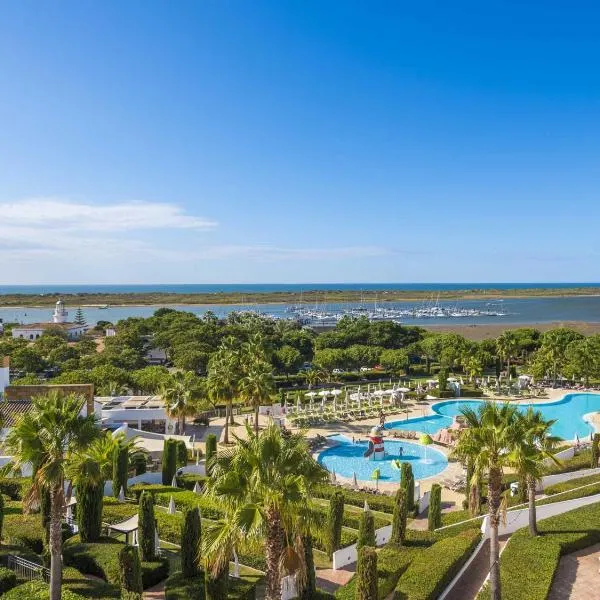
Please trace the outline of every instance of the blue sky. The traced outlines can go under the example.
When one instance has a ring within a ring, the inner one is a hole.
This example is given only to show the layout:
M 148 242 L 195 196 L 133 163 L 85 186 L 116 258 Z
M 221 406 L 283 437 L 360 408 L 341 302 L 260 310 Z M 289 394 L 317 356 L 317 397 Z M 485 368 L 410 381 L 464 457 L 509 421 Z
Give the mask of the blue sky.
M 600 44 L 597 33 L 600 10 L 593 2 L 440 2 L 288 0 L 98 1 L 12 0 L 0 4 L 0 284 L 36 283 L 570 281 L 599 281 L 600 158 Z

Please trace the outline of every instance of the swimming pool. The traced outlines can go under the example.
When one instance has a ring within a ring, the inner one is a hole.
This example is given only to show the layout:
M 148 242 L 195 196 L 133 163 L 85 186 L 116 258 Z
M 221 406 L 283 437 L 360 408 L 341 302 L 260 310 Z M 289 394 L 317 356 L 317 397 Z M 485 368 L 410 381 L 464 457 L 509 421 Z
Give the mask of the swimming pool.
M 448 463 L 444 454 L 432 448 L 408 442 L 385 439 L 384 443 L 386 452 L 385 460 L 375 461 L 365 459 L 363 455 L 369 446 L 366 440 L 353 443 L 351 439 L 343 435 L 335 435 L 329 437 L 339 444 L 322 452 L 318 455 L 318 462 L 331 472 L 350 479 L 356 474 L 357 479 L 363 481 L 371 480 L 372 473 L 376 468 L 380 468 L 380 481 L 390 483 L 399 482 L 401 473 L 392 466 L 392 461 L 397 459 L 411 463 L 415 479 L 421 479 L 438 474 L 446 468 Z M 425 460 L 425 451 L 428 456 Z
M 575 394 L 568 394 L 560 400 L 546 403 L 519 403 L 518 408 L 524 412 L 531 406 L 542 413 L 546 420 L 557 420 L 551 430 L 553 434 L 566 440 L 574 440 L 576 435 L 582 438 L 590 435 L 594 430 L 593 426 L 583 420 L 583 416 L 592 412 L 600 411 L 600 394 L 579 393 Z M 428 416 L 390 422 L 384 426 L 388 429 L 416 430 L 432 434 L 453 424 L 453 417 L 460 414 L 462 408 L 467 407 L 476 409 L 482 400 L 455 400 L 436 403 L 432 407 L 434 414 Z

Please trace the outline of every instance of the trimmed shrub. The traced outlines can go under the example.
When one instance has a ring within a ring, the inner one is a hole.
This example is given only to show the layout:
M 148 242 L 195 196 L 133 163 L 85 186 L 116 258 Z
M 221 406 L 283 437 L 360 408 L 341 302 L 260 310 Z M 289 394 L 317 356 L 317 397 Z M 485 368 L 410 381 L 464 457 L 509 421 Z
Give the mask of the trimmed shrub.
M 3 527 L 3 538 L 6 543 L 17 546 L 23 546 L 28 549 L 37 554 L 41 554 L 44 548 L 46 533 L 42 525 L 41 519 L 39 514 L 30 514 L 26 515 L 18 513 L 4 516 Z
M 132 465 L 134 472 L 136 476 L 144 474 L 147 472 L 147 460 L 146 455 L 140 452 L 133 455 L 132 460 Z
M 180 467 L 186 466 L 188 462 L 188 452 L 186 443 L 182 440 L 176 441 L 176 446 L 177 466 Z
M 119 552 L 120 579 L 122 591 L 140 594 L 143 592 L 142 581 L 141 568 L 138 549 L 132 546 L 126 545 Z
M 113 454 L 113 465 L 112 482 L 113 494 L 115 498 L 119 497 L 121 488 L 123 489 L 125 494 L 127 494 L 128 466 L 129 460 L 127 447 L 119 445 L 115 447 Z
M 330 556 L 341 547 L 342 527 L 343 523 L 344 503 L 344 495 L 341 493 L 336 493 L 330 499 L 330 503 L 327 524 L 327 552 Z
M 408 568 L 399 579 L 394 594 L 394 600 L 435 600 L 450 582 L 472 553 L 481 537 L 481 533 L 475 529 L 462 532 L 455 536 L 440 540 L 425 550 L 413 560 Z
M 205 600 L 205 595 L 204 577 L 202 574 L 193 578 L 184 578 L 181 572 L 177 572 L 166 580 L 165 585 L 165 600 Z M 236 579 L 230 577 L 227 595 L 227 600 L 255 600 L 256 594 L 254 582 L 244 578 Z M 316 600 L 317 596 L 311 597 Z
M 441 526 L 441 486 L 438 484 L 433 484 L 431 488 L 428 515 L 428 530 L 433 531 Z
M 213 465 L 217 452 L 217 439 L 215 434 L 209 434 L 206 439 L 206 471 L 209 476 L 212 471 Z
M 3 600 L 49 600 L 49 585 L 41 581 L 35 580 L 16 587 L 4 595 L 2 596 Z M 86 600 L 85 597 L 63 588 L 61 596 L 62 600 Z
M 197 482 L 202 490 L 205 486 L 209 478 L 205 475 L 201 475 L 194 473 L 185 473 L 182 475 L 176 476 L 176 481 L 178 486 L 192 492 Z
M 0 478 L 0 494 L 3 494 L 7 496 L 12 500 L 22 500 L 31 486 L 31 477 L 11 477 L 9 478 Z
M 198 565 L 201 539 L 201 526 L 200 513 L 198 508 L 189 508 L 184 514 L 181 531 L 181 558 L 182 572 L 185 578 L 196 577 L 199 573 Z
M 154 499 L 151 493 L 145 492 L 140 496 L 139 506 L 138 537 L 141 561 L 152 561 L 155 557 L 156 553 L 155 542 L 156 527 L 154 511 Z
M 590 464 L 591 468 L 597 468 L 598 464 L 600 449 L 600 434 L 594 433 L 591 448 L 591 459 Z
M 407 509 L 409 513 L 414 513 L 415 509 L 414 494 L 414 477 L 411 464 L 407 462 L 402 462 L 401 473 L 401 487 L 405 490 Z
M 361 548 L 358 554 L 357 570 L 356 575 L 357 580 L 355 596 L 356 600 L 378 600 L 377 577 L 377 554 L 374 548 L 366 546 Z
M 77 487 L 77 519 L 80 537 L 83 542 L 95 542 L 101 537 L 104 485 L 98 485 L 83 483 Z
M 162 461 L 162 481 L 163 485 L 171 485 L 172 481 L 177 469 L 177 441 L 172 439 L 167 439 L 164 441 Z
M 398 545 L 403 545 L 406 533 L 408 509 L 406 491 L 401 487 L 399 487 L 395 496 L 395 504 L 393 516 L 391 538 L 390 543 Z
M 362 547 L 369 546 L 374 547 L 376 546 L 374 518 L 370 510 L 364 511 L 361 519 L 358 537 L 357 548 L 359 551 Z
M 17 585 L 17 577 L 15 572 L 9 569 L 4 567 L 0 567 L 0 595 L 6 593 Z
M 218 575 L 217 577 L 207 576 L 206 585 L 206 600 L 227 600 L 229 596 L 228 594 L 229 572 L 229 566 L 227 565 Z
M 346 504 L 352 505 L 362 509 L 366 499 L 371 510 L 392 514 L 395 502 L 393 498 L 383 495 L 376 495 L 372 493 L 356 491 L 357 490 L 340 490 L 339 486 L 335 486 L 328 484 L 320 484 L 313 487 L 311 490 L 313 496 L 318 498 L 329 499 L 336 493 L 342 493 Z
M 300 600 L 312 600 L 316 595 L 317 590 L 316 583 L 316 577 L 313 552 L 312 536 L 309 535 L 302 538 L 306 573 L 306 580 L 299 596 Z

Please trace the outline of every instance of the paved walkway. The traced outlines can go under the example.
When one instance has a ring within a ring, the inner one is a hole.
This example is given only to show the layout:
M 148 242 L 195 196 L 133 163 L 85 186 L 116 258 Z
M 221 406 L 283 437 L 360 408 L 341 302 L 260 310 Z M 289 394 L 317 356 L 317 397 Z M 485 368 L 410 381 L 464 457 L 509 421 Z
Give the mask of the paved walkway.
M 355 573 L 356 563 L 353 564 L 338 570 L 328 569 L 316 569 L 316 575 L 317 587 L 329 593 L 334 593 L 337 588 L 348 583 Z
M 165 590 L 164 581 L 155 586 L 144 591 L 142 596 L 144 600 L 165 600 L 165 593 L 164 588 Z
M 600 596 L 600 575 L 599 571 L 600 563 L 600 543 L 562 557 L 555 575 L 549 598 L 549 600 L 597 600 Z

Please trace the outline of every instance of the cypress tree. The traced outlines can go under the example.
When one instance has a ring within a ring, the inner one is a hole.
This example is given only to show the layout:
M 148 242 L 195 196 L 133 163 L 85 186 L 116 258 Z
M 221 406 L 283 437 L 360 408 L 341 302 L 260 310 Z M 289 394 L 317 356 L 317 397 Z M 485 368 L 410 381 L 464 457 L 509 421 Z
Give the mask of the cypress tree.
M 399 487 L 396 493 L 393 514 L 392 531 L 390 543 L 401 545 L 404 543 L 406 533 L 408 509 L 406 491 L 401 487 Z
M 199 573 L 198 562 L 200 557 L 201 525 L 200 513 L 198 508 L 194 507 L 186 510 L 183 519 L 181 533 L 181 565 L 183 576 L 188 578 L 197 576 Z
M 327 533 L 328 537 L 327 542 L 327 549 L 330 556 L 341 547 L 341 536 L 343 523 L 344 503 L 344 496 L 342 492 L 337 491 L 331 496 L 327 523 L 328 529 Z
M 119 495 L 122 487 L 126 495 L 127 491 L 127 486 L 129 459 L 128 448 L 120 443 L 113 449 L 113 473 L 112 478 L 113 494 L 116 499 Z
M 147 463 L 146 454 L 140 452 L 133 455 L 132 460 L 135 475 L 140 475 L 146 473 L 147 469 Z
M 217 448 L 217 439 L 215 434 L 209 434 L 206 439 L 206 459 L 205 463 L 206 465 L 206 472 L 209 476 L 211 473 L 213 468 L 213 464 L 216 456 Z
M 312 536 L 308 535 L 303 537 L 302 539 L 304 554 L 304 559 L 306 571 L 306 578 L 303 589 L 301 591 L 299 596 L 300 600 L 311 600 L 316 597 L 317 592 L 315 568 L 314 562 Z
M 176 440 L 168 439 L 164 441 L 162 461 L 162 484 L 170 486 L 177 469 Z
M 437 483 L 432 485 L 430 496 L 428 516 L 428 530 L 433 531 L 441 526 L 441 486 Z
M 155 541 L 156 527 L 154 511 L 154 501 L 151 492 L 144 491 L 140 496 L 138 518 L 138 542 L 142 561 L 152 561 L 156 556 Z
M 593 437 L 591 449 L 591 468 L 597 468 L 599 459 L 600 451 L 600 434 L 596 433 Z
M 0 541 L 2 538 L 3 525 L 4 513 L 4 497 L 2 493 L 0 493 Z
M 405 490 L 408 513 L 413 513 L 415 509 L 414 494 L 414 477 L 411 464 L 403 461 L 401 471 L 401 487 Z
M 374 548 L 366 546 L 361 548 L 358 554 L 357 571 L 356 575 L 357 581 L 355 596 L 355 600 L 378 600 L 377 577 L 377 554 Z
M 181 440 L 177 442 L 176 448 L 177 460 L 177 466 L 179 467 L 186 466 L 188 461 L 188 454 L 186 442 Z
M 83 483 L 77 486 L 77 519 L 81 541 L 85 543 L 94 542 L 98 541 L 101 535 L 104 485 L 100 484 Z
M 358 550 L 365 546 L 370 546 L 375 547 L 376 545 L 375 527 L 374 516 L 370 510 L 365 510 L 362 514 L 359 526 L 359 530 L 357 546 Z
M 130 598 L 135 597 L 135 594 L 139 594 L 140 599 L 143 591 L 141 565 L 138 550 L 134 546 L 127 545 L 121 549 L 119 556 L 120 578 L 123 596 Z

